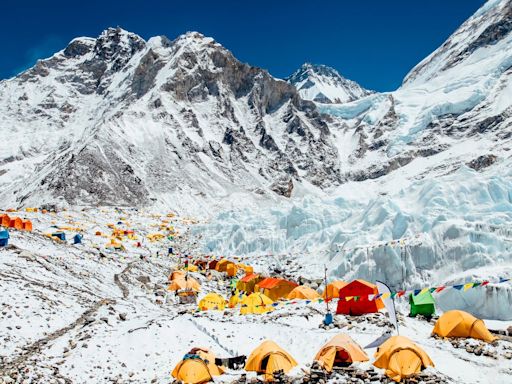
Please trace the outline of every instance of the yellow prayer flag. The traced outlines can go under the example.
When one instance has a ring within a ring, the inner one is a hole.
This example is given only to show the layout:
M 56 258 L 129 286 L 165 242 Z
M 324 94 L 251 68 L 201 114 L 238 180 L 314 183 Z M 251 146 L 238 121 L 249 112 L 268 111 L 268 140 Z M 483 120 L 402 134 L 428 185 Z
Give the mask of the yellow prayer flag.
M 473 283 L 468 283 L 464 284 L 464 288 L 463 286 L 464 291 L 466 291 L 471 288 L 473 287 Z

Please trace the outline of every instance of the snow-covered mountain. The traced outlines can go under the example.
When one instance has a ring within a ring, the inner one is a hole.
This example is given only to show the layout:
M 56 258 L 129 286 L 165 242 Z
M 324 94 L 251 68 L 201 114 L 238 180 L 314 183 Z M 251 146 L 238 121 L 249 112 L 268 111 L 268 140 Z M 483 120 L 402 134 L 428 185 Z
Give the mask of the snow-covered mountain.
M 512 239 L 507 226 L 512 220 L 511 152 L 512 138 L 512 0 L 491 0 L 466 21 L 442 46 L 413 69 L 396 92 L 371 94 L 341 105 L 305 101 L 292 84 L 274 78 L 265 71 L 237 61 L 230 52 L 210 38 L 191 32 L 172 41 L 160 36 L 147 41 L 122 29 L 107 29 L 98 39 L 76 38 L 65 49 L 18 76 L 0 83 L 0 129 L 4 133 L 0 154 L 0 200 L 4 206 L 37 205 L 54 201 L 90 205 L 139 205 L 162 204 L 182 212 L 211 217 L 210 222 L 197 230 L 198 242 L 206 251 L 221 254 L 289 253 L 311 275 L 322 273 L 324 262 L 335 277 L 383 279 L 396 287 L 419 283 L 464 281 L 491 273 L 512 275 Z M 482 313 L 497 318 L 510 318 L 510 286 L 505 294 L 498 288 L 484 297 L 486 305 L 478 305 Z M 404 247 L 374 246 L 381 243 L 418 236 L 423 241 Z
M 286 80 L 297 88 L 301 97 L 306 100 L 309 100 L 320 103 L 344 103 L 356 100 L 374 92 L 365 89 L 355 82 L 347 79 L 342 76 L 333 68 L 323 65 L 317 65 L 305 63 Z
M 467 21 L 437 50 L 412 70 L 400 88 L 394 92 L 370 95 L 346 104 L 318 104 L 320 111 L 328 115 L 331 138 L 338 149 L 342 185 L 321 192 L 297 186 L 294 200 L 277 207 L 273 204 L 264 210 L 223 212 L 197 232 L 202 237 L 205 250 L 226 254 L 277 254 L 291 263 L 298 263 L 298 270 L 321 278 L 325 264 L 333 277 L 349 280 L 358 277 L 374 281 L 381 278 L 395 288 L 470 281 L 474 278 L 512 277 L 512 235 L 508 228 L 512 218 L 512 16 L 512 2 L 508 0 L 489 1 Z M 512 286 L 496 286 L 490 291 L 475 292 L 463 297 L 457 294 L 442 296 L 438 302 L 445 308 L 468 309 L 481 316 L 510 319 L 512 315 Z
M 172 41 L 162 36 L 145 41 L 139 36 L 118 28 L 105 30 L 97 39 L 76 38 L 63 50 L 16 77 L 0 83 L 0 130 L 6 133 L 0 156 L 2 201 L 18 204 L 35 204 L 45 201 L 63 200 L 72 204 L 114 204 L 137 205 L 160 201 L 183 203 L 184 199 L 226 196 L 238 190 L 290 196 L 295 179 L 323 187 L 341 182 L 337 151 L 332 141 L 327 123 L 321 119 L 313 103 L 302 100 L 292 85 L 272 77 L 265 71 L 240 62 L 227 50 L 212 39 L 195 32 L 185 34 Z

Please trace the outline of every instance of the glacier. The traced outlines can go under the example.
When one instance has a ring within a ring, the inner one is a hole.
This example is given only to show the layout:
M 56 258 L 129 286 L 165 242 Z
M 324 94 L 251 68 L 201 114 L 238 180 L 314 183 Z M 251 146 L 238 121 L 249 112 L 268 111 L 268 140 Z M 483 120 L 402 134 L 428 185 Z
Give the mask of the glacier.
M 328 268 L 330 278 L 349 280 L 356 278 L 386 281 L 394 290 L 448 284 L 460 284 L 477 279 L 488 279 L 492 282 L 498 281 L 500 276 L 512 276 L 512 172 L 509 166 L 502 167 L 508 172 L 478 172 L 464 165 L 454 172 L 438 178 L 409 181 L 405 179 L 397 184 L 388 185 L 372 182 L 348 184 L 323 196 L 307 195 L 292 201 L 257 209 L 236 209 L 221 212 L 208 222 L 196 226 L 193 230 L 203 252 L 229 256 L 248 255 L 256 260 L 272 257 L 285 258 L 293 256 L 302 267 L 297 273 L 304 277 L 323 278 L 323 264 Z M 447 291 L 438 297 L 439 304 L 443 309 L 471 307 L 476 316 L 505 320 L 512 320 L 512 285 L 506 283 L 484 287 L 467 293 Z M 351 197 L 346 191 L 353 188 L 367 190 L 358 199 L 354 190 Z

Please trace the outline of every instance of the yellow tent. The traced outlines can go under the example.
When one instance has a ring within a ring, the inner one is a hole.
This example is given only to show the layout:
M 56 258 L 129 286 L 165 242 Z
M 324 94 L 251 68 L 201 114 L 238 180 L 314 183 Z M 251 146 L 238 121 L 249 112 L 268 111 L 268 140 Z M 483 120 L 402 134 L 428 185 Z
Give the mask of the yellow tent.
M 343 281 L 333 281 L 327 285 L 322 295 L 323 298 L 325 299 L 329 298 L 330 299 L 339 297 L 339 290 L 344 287 L 347 283 Z
M 206 349 L 195 348 L 188 353 L 176 366 L 171 375 L 177 380 L 186 384 L 200 384 L 212 381 L 214 376 L 218 376 L 223 374 L 224 370 L 215 364 L 215 355 Z
M 369 361 L 369 359 L 367 355 L 361 347 L 352 339 L 347 334 L 340 333 L 334 337 L 320 349 L 315 358 L 315 362 L 316 360 L 322 368 L 329 372 L 331 372 L 334 365 L 338 363 L 348 363 Z
M 198 306 L 200 310 L 224 310 L 224 309 L 226 305 L 226 300 L 220 295 L 216 293 L 210 292 L 201 299 Z
M 383 343 L 377 350 L 375 354 L 375 359 L 374 366 L 384 369 L 387 376 L 398 383 L 402 379 L 418 373 L 425 368 L 429 366 L 434 366 L 433 362 L 423 349 L 409 339 L 403 336 L 393 336 Z
M 193 272 L 197 272 L 198 270 L 198 266 L 191 264 L 189 264 L 186 269 L 188 271 Z
M 235 294 L 230 297 L 229 303 L 229 307 L 232 308 L 236 307 L 237 305 L 242 303 L 243 299 L 244 299 L 248 296 L 244 294 L 239 294 L 241 293 L 237 290 Z
M 297 363 L 291 355 L 274 342 L 269 340 L 266 340 L 255 349 L 249 356 L 245 366 L 245 371 L 254 371 L 260 374 L 265 374 L 265 378 L 268 382 L 273 380 L 273 374 L 275 371 L 282 370 L 286 373 L 290 371 L 293 367 L 297 366 Z
M 452 311 L 445 312 L 437 321 L 434 327 L 433 334 L 436 334 L 442 337 L 459 337 L 479 339 L 488 342 L 492 342 L 498 339 L 498 338 L 492 335 L 487 328 L 482 320 L 478 319 L 466 312 L 458 310 L 450 310 Z
M 178 278 L 173 280 L 169 285 L 167 289 L 169 291 L 188 290 L 197 292 L 201 290 L 199 282 L 198 281 L 190 277 L 186 277 L 188 278 L 182 277 L 184 278 Z
M 252 294 L 244 298 L 241 303 L 241 307 L 240 312 L 242 315 L 251 314 L 260 314 L 268 312 L 274 310 L 274 307 L 272 307 L 273 301 L 262 293 L 252 293 Z
M 313 289 L 309 287 L 305 286 L 299 286 L 295 288 L 288 294 L 287 299 L 305 299 L 312 300 L 320 297 L 320 295 Z

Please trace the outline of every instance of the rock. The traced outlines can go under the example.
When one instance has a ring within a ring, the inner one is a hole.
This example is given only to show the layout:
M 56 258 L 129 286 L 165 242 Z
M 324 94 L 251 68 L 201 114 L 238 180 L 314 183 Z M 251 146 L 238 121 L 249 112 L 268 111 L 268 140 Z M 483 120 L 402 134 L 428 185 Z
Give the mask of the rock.
M 119 313 L 119 319 L 123 321 L 126 321 L 127 317 L 127 314 L 125 313 Z
M 150 282 L 150 277 L 146 275 L 141 275 L 137 277 L 136 280 L 144 284 L 149 284 Z

